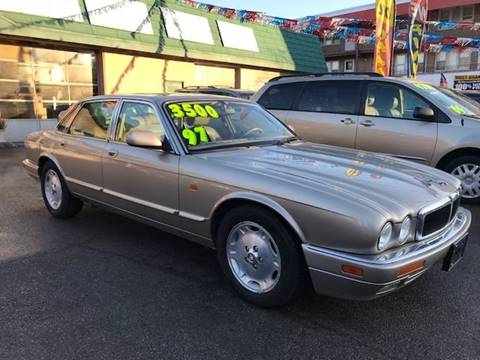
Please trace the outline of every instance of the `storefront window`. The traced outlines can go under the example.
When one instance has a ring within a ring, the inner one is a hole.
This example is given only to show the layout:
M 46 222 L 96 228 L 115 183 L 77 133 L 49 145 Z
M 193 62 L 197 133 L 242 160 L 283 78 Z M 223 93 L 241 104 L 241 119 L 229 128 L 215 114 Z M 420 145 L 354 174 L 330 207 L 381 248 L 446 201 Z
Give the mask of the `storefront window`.
M 0 44 L 0 114 L 5 118 L 56 118 L 57 114 L 72 104 L 83 98 L 97 94 L 96 59 L 93 53 L 82 53 L 21 46 L 6 45 Z
M 397 76 L 402 76 L 407 74 L 407 69 L 406 54 L 397 54 L 396 56 L 395 54 L 394 69 L 394 75 Z

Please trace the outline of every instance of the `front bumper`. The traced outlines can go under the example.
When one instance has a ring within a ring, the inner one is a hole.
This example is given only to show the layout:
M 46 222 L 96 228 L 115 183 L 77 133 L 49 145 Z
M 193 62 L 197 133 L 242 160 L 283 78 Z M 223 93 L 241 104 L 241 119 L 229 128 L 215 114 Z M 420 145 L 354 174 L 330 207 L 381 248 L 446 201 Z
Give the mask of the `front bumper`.
M 324 248 L 311 244 L 302 244 L 303 250 L 316 293 L 347 299 L 362 300 L 372 299 L 394 291 L 408 284 L 417 278 L 439 261 L 445 257 L 452 244 L 467 236 L 471 221 L 471 213 L 463 208 L 459 208 L 456 216 L 450 227 L 442 233 L 432 238 L 416 242 L 409 243 L 399 248 L 390 250 L 378 255 L 357 255 Z M 423 261 L 423 268 L 414 272 L 399 277 L 400 270 L 408 266 Z M 363 276 L 356 276 L 342 271 L 342 265 L 352 266 L 363 269 Z
M 33 177 L 38 180 L 39 179 L 38 170 L 38 166 L 28 159 L 26 159 L 22 161 L 22 165 L 25 170 L 26 170 L 27 174 Z

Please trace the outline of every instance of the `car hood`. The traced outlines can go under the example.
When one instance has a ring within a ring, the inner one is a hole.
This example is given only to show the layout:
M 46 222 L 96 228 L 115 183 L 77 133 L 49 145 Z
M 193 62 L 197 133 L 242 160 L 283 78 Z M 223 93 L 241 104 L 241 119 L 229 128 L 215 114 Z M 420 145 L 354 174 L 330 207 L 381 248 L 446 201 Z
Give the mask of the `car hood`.
M 442 171 L 412 162 L 378 154 L 343 148 L 298 141 L 280 146 L 255 147 L 238 150 L 217 151 L 200 155 L 206 160 L 229 167 L 234 171 L 247 172 L 258 179 L 262 177 L 270 178 L 260 183 L 266 184 L 262 192 L 285 198 L 276 189 L 275 183 L 288 183 L 291 189 L 306 190 L 314 195 L 321 193 L 341 199 L 362 203 L 381 212 L 388 217 L 395 211 L 401 213 L 417 211 L 427 205 L 446 198 L 457 191 L 460 186 L 459 180 Z M 314 201 L 321 201 L 322 196 L 312 196 L 310 205 L 322 207 L 321 203 L 315 205 Z

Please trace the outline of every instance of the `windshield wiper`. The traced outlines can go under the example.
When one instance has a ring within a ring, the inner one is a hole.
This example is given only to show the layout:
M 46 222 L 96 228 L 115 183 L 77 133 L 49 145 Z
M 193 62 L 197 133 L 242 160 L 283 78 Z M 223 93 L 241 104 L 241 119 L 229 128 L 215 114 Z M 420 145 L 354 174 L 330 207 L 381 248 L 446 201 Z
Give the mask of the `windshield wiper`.
M 290 137 L 285 139 L 278 140 L 276 144 L 278 145 L 282 145 L 287 143 L 291 143 L 291 142 L 299 140 L 299 138 L 295 136 L 294 137 Z

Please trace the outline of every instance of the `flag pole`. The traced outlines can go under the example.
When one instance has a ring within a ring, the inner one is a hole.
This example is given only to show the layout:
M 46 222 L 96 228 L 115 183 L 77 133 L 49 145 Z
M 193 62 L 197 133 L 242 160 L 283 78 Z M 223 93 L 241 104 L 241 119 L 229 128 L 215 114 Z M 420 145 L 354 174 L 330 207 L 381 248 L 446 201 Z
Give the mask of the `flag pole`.
M 391 59 L 390 63 L 389 76 L 392 76 L 394 72 L 393 73 L 395 58 L 395 52 L 394 45 L 395 41 L 396 23 L 396 0 L 393 0 L 393 25 L 391 31 L 392 31 L 391 40 Z

